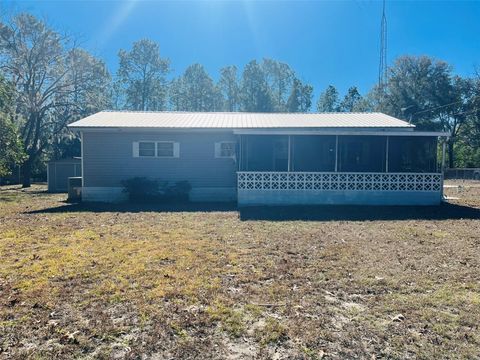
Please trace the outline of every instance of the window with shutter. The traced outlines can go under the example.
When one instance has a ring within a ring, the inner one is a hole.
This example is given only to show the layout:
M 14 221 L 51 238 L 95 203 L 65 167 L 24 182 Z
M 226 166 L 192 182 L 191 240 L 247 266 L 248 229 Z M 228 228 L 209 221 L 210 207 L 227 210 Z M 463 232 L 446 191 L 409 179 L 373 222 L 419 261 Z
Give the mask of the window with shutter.
M 139 141 L 137 142 L 133 142 L 132 150 L 133 152 L 133 157 L 146 157 L 177 158 L 179 157 L 180 145 L 178 142 L 168 141 Z

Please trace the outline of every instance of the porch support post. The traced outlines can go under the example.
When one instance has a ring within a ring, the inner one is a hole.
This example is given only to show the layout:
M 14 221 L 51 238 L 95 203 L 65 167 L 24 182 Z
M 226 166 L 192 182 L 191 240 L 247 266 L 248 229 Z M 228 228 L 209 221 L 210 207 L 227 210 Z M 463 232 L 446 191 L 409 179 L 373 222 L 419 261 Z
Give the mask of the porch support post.
M 444 188 L 443 184 L 445 171 L 445 166 L 446 148 L 446 144 L 447 138 L 444 138 L 442 142 L 442 154 L 441 173 L 441 199 L 444 199 Z
M 242 171 L 242 160 L 243 160 L 242 156 L 242 152 L 243 148 L 242 149 L 243 136 L 241 135 L 238 136 L 239 142 L 238 149 L 239 153 L 237 157 L 238 164 L 237 165 L 238 171 Z
M 245 139 L 245 171 L 249 171 L 249 136 L 246 136 Z
M 80 134 L 81 148 L 81 174 L 82 178 L 81 179 L 81 183 L 82 187 L 85 187 L 85 183 L 84 178 L 85 180 L 84 163 L 84 143 L 83 130 Z M 20 167 L 19 169 L 19 179 L 20 177 Z M 55 178 L 56 176 L 56 168 L 55 170 Z M 56 163 L 55 164 L 56 166 Z
M 335 150 L 335 172 L 338 172 L 338 142 L 339 138 L 338 140 L 338 135 L 336 135 Z
M 445 138 L 442 142 L 442 157 L 441 170 L 442 174 L 443 174 L 445 170 L 446 146 L 446 140 Z
M 288 157 L 287 171 L 290 172 L 291 170 L 291 137 L 292 136 L 288 135 Z
M 388 174 L 389 170 L 389 136 L 387 136 L 386 139 L 386 171 Z

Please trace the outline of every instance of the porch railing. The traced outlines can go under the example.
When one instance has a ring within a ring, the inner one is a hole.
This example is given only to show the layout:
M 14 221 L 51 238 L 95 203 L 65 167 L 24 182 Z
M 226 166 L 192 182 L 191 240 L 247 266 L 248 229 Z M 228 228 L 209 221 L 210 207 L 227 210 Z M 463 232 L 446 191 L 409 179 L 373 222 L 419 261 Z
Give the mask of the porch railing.
M 237 173 L 237 186 L 239 190 L 319 190 L 332 191 L 339 190 L 362 191 L 404 191 L 437 192 L 442 191 L 443 181 L 443 177 L 441 173 L 342 173 L 312 172 L 246 172 L 242 171 Z

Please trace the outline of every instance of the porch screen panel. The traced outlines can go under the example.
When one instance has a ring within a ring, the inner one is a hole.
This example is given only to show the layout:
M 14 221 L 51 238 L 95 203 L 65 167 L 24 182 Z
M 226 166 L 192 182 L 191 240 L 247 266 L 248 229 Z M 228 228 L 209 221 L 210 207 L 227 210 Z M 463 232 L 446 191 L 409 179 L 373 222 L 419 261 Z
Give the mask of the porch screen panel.
M 437 137 L 417 137 L 399 136 L 397 137 L 390 137 L 389 142 L 389 172 L 436 172 L 437 162 Z
M 243 158 L 242 162 L 244 167 L 247 171 L 288 171 L 288 136 L 283 136 L 253 135 L 251 136 L 245 136 L 245 137 L 242 143 L 243 149 Z
M 386 137 L 382 136 L 339 136 L 339 152 L 338 171 L 343 172 L 384 172 L 386 169 Z
M 335 162 L 336 140 L 335 136 L 316 136 L 306 135 L 304 136 L 292 136 L 292 167 L 293 171 L 319 172 L 334 171 L 335 169 Z

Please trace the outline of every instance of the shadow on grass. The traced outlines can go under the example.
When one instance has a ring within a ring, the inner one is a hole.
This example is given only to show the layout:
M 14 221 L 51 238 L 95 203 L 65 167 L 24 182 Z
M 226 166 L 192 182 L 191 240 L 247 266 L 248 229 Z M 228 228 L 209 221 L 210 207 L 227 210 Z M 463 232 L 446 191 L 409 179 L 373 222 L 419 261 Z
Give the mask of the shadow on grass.
M 17 202 L 18 200 L 18 196 L 14 195 L 4 195 L 0 193 L 0 202 Z
M 21 185 L 7 185 L 0 188 L 0 195 L 5 198 L 9 196 L 24 195 L 36 195 L 40 194 L 42 195 L 46 195 L 50 194 L 46 188 L 33 187 L 27 188 L 22 188 Z
M 239 212 L 239 218 L 244 221 L 266 220 L 271 221 L 287 221 L 292 220 L 315 221 L 362 221 L 385 220 L 436 220 L 459 219 L 480 219 L 480 209 L 449 203 L 444 203 L 439 206 L 384 206 L 334 205 L 312 206 L 265 206 L 237 208 L 236 203 L 189 203 L 167 204 L 138 204 L 124 203 L 118 204 L 96 203 L 87 203 L 69 204 L 65 202 L 62 206 L 26 212 L 31 214 L 40 213 L 84 213 L 91 212 L 95 213 L 106 212 L 130 212 L 134 213 L 143 212 Z
M 459 219 L 480 219 L 480 209 L 449 203 L 443 203 L 438 206 L 372 206 L 350 205 L 295 206 L 275 207 L 250 207 L 240 209 L 240 216 L 241 220 L 258 220 L 281 221 L 295 220 L 312 221 L 362 221 L 385 220 L 436 220 Z
M 38 213 L 82 213 L 91 212 L 95 213 L 108 212 L 134 213 L 143 212 L 214 212 L 237 211 L 237 207 L 235 202 L 227 203 L 179 203 L 157 204 L 123 203 L 116 204 L 104 203 L 71 203 L 65 202 L 60 206 L 26 212 L 31 214 Z
M 21 200 L 24 196 L 31 195 L 35 196 L 50 195 L 46 190 L 40 189 L 29 190 L 25 190 L 21 188 L 0 188 L 0 202 L 17 202 Z

